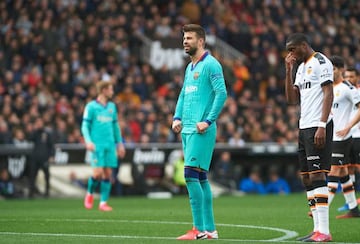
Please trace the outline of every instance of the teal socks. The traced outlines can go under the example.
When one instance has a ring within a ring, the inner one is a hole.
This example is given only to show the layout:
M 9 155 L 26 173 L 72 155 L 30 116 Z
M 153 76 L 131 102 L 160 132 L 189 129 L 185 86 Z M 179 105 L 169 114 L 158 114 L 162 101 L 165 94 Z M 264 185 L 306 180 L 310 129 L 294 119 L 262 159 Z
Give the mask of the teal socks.
M 203 191 L 199 181 L 199 179 L 193 178 L 185 178 L 189 196 L 191 209 L 192 213 L 194 227 L 200 231 L 204 231 L 204 225 L 203 210 L 204 200 Z
M 92 177 L 89 177 L 88 182 L 88 193 L 93 194 L 95 190 L 99 184 L 100 182 L 100 201 L 103 202 L 107 202 L 108 198 L 109 199 L 111 188 L 111 184 L 110 180 L 100 180 L 102 181 L 97 180 Z
M 207 231 L 211 232 L 216 230 L 215 226 L 213 210 L 213 201 L 211 187 L 207 178 L 207 175 L 205 171 L 200 172 L 192 168 L 185 168 L 185 178 L 189 196 L 193 220 L 193 224 L 196 229 L 200 231 Z
M 100 202 L 107 202 L 108 198 L 109 199 L 111 188 L 111 183 L 109 179 L 105 179 L 107 180 L 102 180 L 100 186 Z
M 204 223 L 204 227 L 206 231 L 211 231 L 209 232 L 216 230 L 214 221 L 213 206 L 213 200 L 211 188 L 209 183 L 207 179 L 205 180 L 201 180 L 200 182 L 203 193 L 203 209 Z
M 94 191 L 99 184 L 99 181 L 92 177 L 89 177 L 88 182 L 88 184 L 87 189 L 88 193 L 93 194 L 94 192 Z

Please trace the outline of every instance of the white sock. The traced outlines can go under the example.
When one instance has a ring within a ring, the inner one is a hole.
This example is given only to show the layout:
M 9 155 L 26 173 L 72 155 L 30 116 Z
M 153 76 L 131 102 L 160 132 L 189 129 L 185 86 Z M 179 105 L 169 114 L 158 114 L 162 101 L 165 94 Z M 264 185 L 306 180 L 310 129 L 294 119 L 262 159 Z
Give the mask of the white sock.
M 319 227 L 319 222 L 318 215 L 316 209 L 316 207 L 314 206 L 309 206 L 313 217 L 313 223 L 314 227 L 313 230 L 314 232 L 318 231 Z M 308 202 L 313 201 L 314 201 L 314 190 L 310 190 L 312 191 L 307 191 L 307 196 Z
M 356 180 L 355 175 L 356 174 L 349 174 L 349 176 L 352 182 L 355 183 Z
M 358 205 L 356 197 L 355 192 L 352 181 L 350 178 L 347 182 L 340 184 L 342 185 L 343 193 L 345 200 L 349 207 L 349 209 L 353 209 L 354 208 Z M 345 192 L 344 190 L 345 188 Z
M 315 189 L 314 190 L 314 194 L 316 202 L 316 209 L 318 216 L 319 220 L 319 232 L 325 234 L 329 234 L 329 206 L 327 202 L 329 193 L 328 192 L 327 186 L 322 186 L 324 187 L 319 187 Z M 325 203 L 317 201 L 320 199 L 326 200 L 326 202 Z

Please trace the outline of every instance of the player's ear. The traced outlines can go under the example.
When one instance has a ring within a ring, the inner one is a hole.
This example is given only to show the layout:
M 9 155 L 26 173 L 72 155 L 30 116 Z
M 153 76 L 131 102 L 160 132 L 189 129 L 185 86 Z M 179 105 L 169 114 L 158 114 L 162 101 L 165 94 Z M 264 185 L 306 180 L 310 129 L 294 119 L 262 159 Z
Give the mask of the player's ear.
M 199 44 L 201 47 L 205 47 L 205 40 L 203 38 L 199 38 Z

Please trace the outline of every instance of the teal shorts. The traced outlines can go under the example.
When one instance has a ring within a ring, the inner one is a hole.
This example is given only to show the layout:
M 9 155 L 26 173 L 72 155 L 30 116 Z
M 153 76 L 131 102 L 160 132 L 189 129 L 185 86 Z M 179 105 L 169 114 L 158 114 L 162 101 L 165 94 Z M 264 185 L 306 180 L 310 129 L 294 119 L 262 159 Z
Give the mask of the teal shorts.
M 115 146 L 102 146 L 96 145 L 95 147 L 95 151 L 90 152 L 90 162 L 92 167 L 97 168 L 116 168 L 117 166 L 117 155 Z
M 200 168 L 207 171 L 209 170 L 216 141 L 216 127 L 211 127 L 206 130 L 206 132 L 202 134 L 198 133 L 187 134 L 183 133 L 181 134 L 182 138 L 182 143 L 184 155 L 184 166 Z

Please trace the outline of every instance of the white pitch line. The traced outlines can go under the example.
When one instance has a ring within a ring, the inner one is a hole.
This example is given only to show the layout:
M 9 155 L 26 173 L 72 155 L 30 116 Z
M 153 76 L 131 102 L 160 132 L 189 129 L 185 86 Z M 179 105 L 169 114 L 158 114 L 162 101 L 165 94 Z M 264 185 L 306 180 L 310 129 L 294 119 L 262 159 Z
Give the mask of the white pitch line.
M 189 222 L 162 221 L 132 220 L 101 220 L 79 219 L 64 219 L 60 220 L 54 219 L 47 219 L 44 221 L 54 221 L 59 222 L 57 221 L 86 222 L 90 222 L 88 221 L 97 222 L 108 222 L 129 223 L 135 223 L 156 224 L 168 224 L 177 225 L 181 224 L 186 225 L 193 224 Z M 268 241 L 281 241 L 289 239 L 298 236 L 297 232 L 284 229 L 277 228 L 271 227 L 258 226 L 250 225 L 227 224 L 226 224 L 222 224 L 220 223 L 215 225 L 228 227 L 243 228 L 247 228 L 258 229 L 274 231 L 284 233 L 285 235 L 280 237 L 267 240 Z
M 187 222 L 164 221 L 129 220 L 120 220 L 86 219 L 46 219 L 43 221 L 52 222 L 58 222 L 62 221 L 73 222 L 90 222 L 115 223 L 113 222 L 120 223 L 131 223 L 160 224 L 185 225 L 189 225 L 193 223 Z M 218 224 L 218 226 L 232 227 L 239 228 L 245 228 L 260 229 L 274 231 L 286 234 L 280 237 L 267 240 L 252 240 L 255 241 L 278 241 L 276 242 L 282 241 L 298 236 L 298 233 L 293 231 L 278 228 L 259 226 L 248 225 L 226 224 L 222 224 Z M 230 240 L 233 241 L 252 241 L 250 240 Z M 151 237 L 154 239 L 161 239 L 162 237 Z M 148 237 L 133 237 L 136 238 L 150 238 Z M 47 233 L 36 233 L 42 235 Z M 164 238 L 167 239 L 175 239 L 173 238 Z M 28 221 L 32 221 L 27 219 L 26 219 Z M 15 233 L 14 231 L 10 233 Z M 31 234 L 30 232 L 26 234 Z M 229 241 L 229 239 L 225 239 Z M 6 232 L 1 232 L 4 233 Z M 83 236 L 85 235 L 80 235 Z M 116 236 L 119 237 L 121 236 Z
M 144 236 L 117 235 L 102 235 L 80 234 L 53 233 L 14 232 L 0 232 L 0 235 L 17 235 L 21 236 L 25 235 L 30 236 L 40 236 L 73 237 L 96 238 L 108 238 L 131 239 L 147 239 L 170 240 L 175 240 L 175 237 L 166 237 Z M 287 240 L 289 239 L 298 236 L 297 232 L 279 228 L 260 226 L 247 225 L 227 224 L 223 224 L 219 223 L 218 226 L 230 227 L 241 228 L 249 228 L 267 230 L 281 232 L 286 234 L 280 237 L 266 240 L 253 240 L 231 239 L 223 239 L 221 238 L 217 241 L 238 242 L 263 242 L 300 243 L 297 241 Z M 113 222 L 122 223 L 134 223 L 157 224 L 186 225 L 193 224 L 190 222 L 160 221 L 142 220 L 129 220 L 89 219 L 46 219 L 43 221 L 52 222 L 59 222 L 63 221 L 70 222 L 92 222 L 115 223 Z M 341 242 L 331 242 L 334 244 L 346 244 Z M 0 219 L 0 221 L 9 221 L 9 219 Z M 24 219 L 27 221 L 32 221 L 29 219 Z M 355 243 L 345 243 L 348 244 L 357 244 Z

